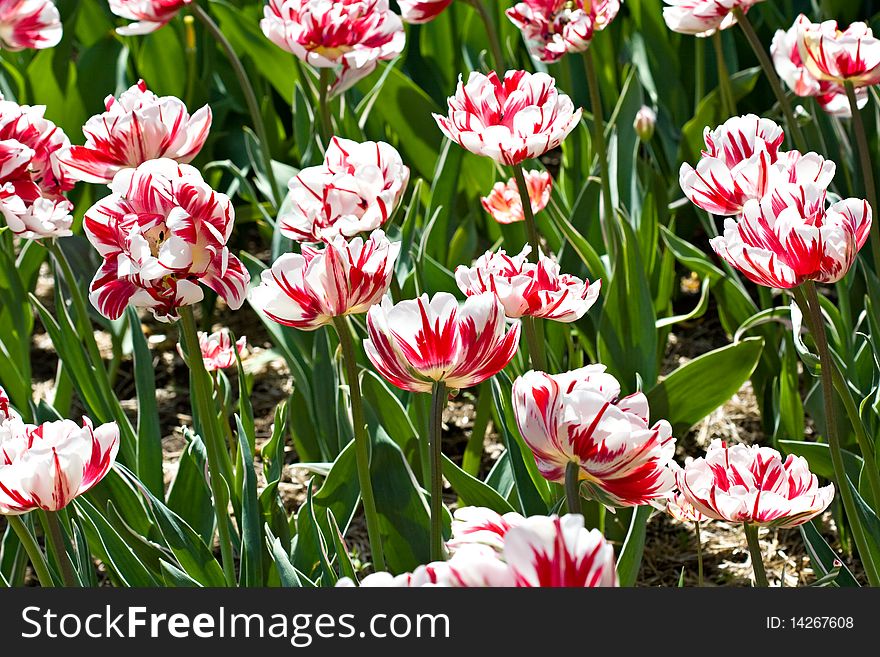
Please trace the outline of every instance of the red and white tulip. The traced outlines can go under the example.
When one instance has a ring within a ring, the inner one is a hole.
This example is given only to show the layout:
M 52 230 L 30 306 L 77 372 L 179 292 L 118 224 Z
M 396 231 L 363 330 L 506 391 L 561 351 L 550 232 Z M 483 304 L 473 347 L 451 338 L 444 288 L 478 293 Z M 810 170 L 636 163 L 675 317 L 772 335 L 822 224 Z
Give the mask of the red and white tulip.
M 462 265 L 456 269 L 455 278 L 460 290 L 469 297 L 489 292 L 496 294 L 502 303 L 507 317 L 513 319 L 530 316 L 562 322 L 574 322 L 581 318 L 598 299 L 601 281 L 591 283 L 568 274 L 561 274 L 559 264 L 553 259 L 540 253 L 537 264 L 527 260 L 532 247 L 527 244 L 517 256 L 508 256 L 504 250 L 486 252 L 470 267 Z
M 729 446 L 716 439 L 710 446 L 705 456 L 691 461 L 678 475 L 678 487 L 687 502 L 706 517 L 731 522 L 740 522 L 773 527 L 793 527 L 803 524 L 819 514 L 829 506 L 834 496 L 834 484 L 820 487 L 816 476 L 810 472 L 808 462 L 802 457 L 789 455 L 784 460 L 778 451 L 768 447 L 739 445 Z
M 172 20 L 182 8 L 189 4 L 193 0 L 109 0 L 110 9 L 112 13 L 118 16 L 135 22 L 116 29 L 117 33 L 124 36 L 135 35 L 143 35 L 156 31 Z
M 218 331 L 210 334 L 199 331 L 198 334 L 200 351 L 206 370 L 210 372 L 235 367 L 237 363 L 237 354 L 240 358 L 244 353 L 247 345 L 247 339 L 243 336 L 233 343 L 229 331 Z M 178 352 L 184 357 L 182 347 L 178 343 Z
M 363 313 L 379 302 L 389 289 L 400 247 L 400 242 L 390 242 L 381 230 L 376 230 L 367 240 L 357 237 L 347 242 L 343 237 L 337 237 L 320 249 L 303 245 L 301 254 L 290 253 L 282 255 L 271 267 L 263 272 L 260 284 L 251 290 L 249 297 L 251 305 L 263 312 L 273 321 L 302 330 L 314 330 L 331 323 L 335 317 Z
M 452 3 L 452 0 L 398 0 L 398 3 L 403 21 L 413 24 L 420 24 L 429 22 L 436 18 L 441 13 Z
M 676 32 L 704 37 L 710 36 L 717 31 L 726 29 L 736 24 L 736 19 L 733 13 L 734 9 L 739 8 L 746 13 L 752 6 L 764 0 L 663 0 L 669 6 L 663 8 L 663 17 L 668 27 Z
M 675 442 L 670 424 L 663 419 L 650 426 L 648 401 L 643 392 L 621 397 L 620 383 L 600 365 L 593 365 L 558 375 L 532 371 L 516 379 L 513 388 L 513 404 L 520 433 L 534 453 L 540 473 L 551 482 L 564 483 L 567 465 L 577 463 L 582 488 L 590 496 L 611 507 L 643 505 L 667 497 L 676 482 L 669 465 L 674 455 Z
M 50 422 L 37 426 L 15 421 L 4 423 L 4 430 L 0 432 L 0 515 L 19 515 L 38 509 L 57 511 L 68 505 L 73 499 L 89 490 L 102 480 L 112 467 L 119 448 L 119 430 L 115 423 L 104 424 L 95 429 L 88 418 L 84 418 L 82 427 L 69 420 Z
M 0 48 L 11 51 L 17 51 L 25 49 L 43 49 L 55 47 L 61 40 L 63 30 L 59 12 L 53 0 L 0 0 Z
M 846 82 L 852 83 L 856 88 L 876 85 L 880 80 L 880 41 L 874 37 L 873 32 L 865 23 L 859 22 L 853 23 L 845 30 L 840 30 L 836 21 L 826 21 L 817 25 L 807 20 L 800 20 L 796 23 L 797 29 L 797 45 L 802 62 L 809 73 L 816 79 L 842 85 Z
M 522 202 L 515 179 L 511 179 L 506 183 L 497 181 L 488 196 L 480 198 L 483 207 L 498 223 L 507 224 L 525 221 Z M 553 181 L 549 172 L 537 170 L 524 171 L 524 177 L 528 191 L 532 213 L 536 214 L 545 208 L 549 202 L 551 196 Z
M 4 422 L 16 415 L 10 404 L 10 400 L 5 390 L 0 386 L 0 422 Z
M 704 522 L 710 519 L 694 507 L 680 492 L 676 492 L 667 502 L 666 511 L 672 517 L 682 523 L 691 522 L 695 523 L 700 522 Z
M 514 165 L 530 158 L 535 158 L 557 147 L 577 125 L 581 116 L 581 110 L 575 108 L 571 98 L 557 90 L 554 79 L 546 74 L 514 70 L 507 72 L 502 81 L 494 71 L 487 76 L 472 71 L 466 84 L 460 79 L 455 95 L 448 99 L 448 116 L 433 115 L 443 133 L 449 138 L 475 154 L 489 157 L 501 164 Z
M 596 32 L 605 29 L 616 16 L 620 9 L 621 4 L 620 0 L 524 0 L 506 11 L 506 15 L 516 27 L 520 29 L 531 53 L 540 61 L 550 63 L 559 61 L 566 53 L 582 52 L 588 48 Z
M 117 172 L 124 168 L 134 168 L 149 160 L 167 158 L 186 164 L 193 160 L 202 148 L 208 136 L 212 121 L 212 113 L 207 104 L 191 116 L 181 100 L 172 96 L 160 97 L 148 90 L 146 83 L 142 80 L 118 97 L 108 96 L 105 101 L 106 112 L 90 118 L 83 128 L 87 143 L 82 146 L 74 146 L 61 157 L 69 175 L 81 181 L 109 184 Z
M 405 45 L 405 34 L 401 18 L 390 10 L 388 0 L 345 0 L 334 2 L 326 0 L 268 0 L 260 26 L 263 32 L 269 40 L 313 67 L 334 69 L 337 78 L 333 88 L 334 95 L 340 93 L 374 71 L 380 61 L 390 60 L 401 54 Z
M 798 33 L 804 24 L 809 25 L 810 29 L 820 29 L 821 25 L 813 23 L 804 15 L 800 15 L 793 25 L 788 31 L 778 30 L 775 35 L 771 47 L 771 53 L 776 71 L 780 77 L 795 94 L 802 97 L 815 97 L 820 106 L 829 114 L 846 118 L 851 117 L 851 110 L 843 85 L 826 80 L 818 79 L 812 75 L 803 62 L 798 44 Z M 861 108 L 867 104 L 868 92 L 866 88 L 856 88 L 857 104 Z
M 449 389 L 472 387 L 489 378 L 507 366 L 515 354 L 519 343 L 520 323 L 508 327 L 503 305 L 494 294 L 488 293 L 470 297 L 460 306 L 454 296 L 441 291 L 430 298 L 426 293 L 417 299 L 405 300 L 395 304 L 386 296 L 380 304 L 370 309 L 367 320 L 369 338 L 364 343 L 365 352 L 380 374 L 395 386 L 413 392 L 432 392 L 434 382 L 445 382 Z
M 857 253 L 867 240 L 872 222 L 871 208 L 866 201 L 857 199 L 842 200 L 826 208 L 825 190 L 813 185 L 788 185 L 780 187 L 760 201 L 752 200 L 747 202 L 740 217 L 726 219 L 723 234 L 709 241 L 714 251 L 755 283 L 774 288 L 789 289 L 809 280 L 831 284 L 843 278 L 854 262 Z
M 452 522 L 452 538 L 446 545 L 448 550 L 453 553 L 465 546 L 476 544 L 490 547 L 499 553 L 503 551 L 505 537 L 509 530 L 521 524 L 525 519 L 521 514 L 510 512 L 503 515 L 484 507 L 465 506 L 454 511 Z
M 368 233 L 381 227 L 389 220 L 399 204 L 408 183 L 410 173 L 396 149 L 384 142 L 357 142 L 333 136 L 327 149 L 323 164 L 301 170 L 289 183 L 291 209 L 279 217 L 279 229 L 284 236 L 300 242 L 318 242 L 333 239 L 338 236 L 349 238 L 361 233 Z
M 90 287 L 92 303 L 105 317 L 117 319 L 129 304 L 137 307 L 150 308 L 159 320 L 168 321 L 176 320 L 178 308 L 200 302 L 204 296 L 200 283 L 212 289 L 233 309 L 238 309 L 243 303 L 250 278 L 242 263 L 230 253 L 227 244 L 234 225 L 234 209 L 228 197 L 211 189 L 195 168 L 169 159 L 147 161 L 135 169 L 123 169 L 111 183 L 111 195 L 98 202 L 85 213 L 84 228 L 87 236 L 104 260 Z

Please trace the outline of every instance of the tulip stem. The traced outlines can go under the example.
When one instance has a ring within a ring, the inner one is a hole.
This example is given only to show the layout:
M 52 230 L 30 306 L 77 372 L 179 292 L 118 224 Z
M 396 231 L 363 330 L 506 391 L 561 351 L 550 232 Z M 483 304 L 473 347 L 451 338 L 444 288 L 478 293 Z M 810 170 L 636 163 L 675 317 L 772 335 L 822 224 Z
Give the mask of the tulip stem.
M 601 179 L 602 208 L 601 221 L 603 236 L 608 247 L 609 254 L 615 255 L 617 246 L 617 227 L 614 222 L 614 210 L 611 191 L 610 170 L 608 162 L 607 147 L 605 140 L 604 113 L 599 85 L 591 52 L 589 48 L 583 52 L 584 67 L 589 89 L 591 108 L 593 119 L 593 145 L 598 161 Z
M 61 571 L 63 581 L 65 587 L 75 587 L 79 586 L 79 581 L 75 574 L 71 560 L 65 546 L 65 542 L 62 528 L 58 519 L 58 512 L 45 512 L 45 515 L 48 541 Z
M 802 287 L 792 288 L 792 292 L 804 315 L 809 330 L 813 336 L 819 354 L 827 439 L 836 482 L 842 498 L 843 504 L 869 583 L 873 586 L 880 586 L 880 580 L 858 514 L 854 499 L 846 473 L 837 428 L 837 422 L 833 399 L 833 370 L 835 366 L 828 344 L 825 328 L 815 284 L 808 280 Z
M 320 123 L 322 130 L 322 139 L 325 149 L 329 146 L 333 133 L 330 111 L 330 102 L 329 95 L 331 84 L 331 70 L 328 68 L 321 68 L 319 76 L 319 105 Z
M 523 328 L 528 348 L 532 369 L 543 372 L 547 372 L 547 362 L 544 342 L 539 333 L 538 319 L 530 316 L 523 316 L 522 319 Z
M 754 28 L 743 10 L 735 6 L 733 13 L 754 52 L 779 103 L 785 116 L 788 127 L 792 135 L 796 148 L 802 152 L 807 152 L 807 144 L 796 118 L 791 104 L 782 87 L 779 77 L 776 72 L 772 62 Z
M 6 517 L 8 523 L 16 534 L 25 550 L 30 560 L 41 586 L 45 588 L 55 587 L 46 559 L 33 535 L 29 530 L 20 516 L 14 515 L 10 515 Z
M 715 54 L 718 78 L 719 78 L 719 89 L 721 97 L 723 112 L 732 117 L 737 114 L 736 103 L 732 89 L 729 71 L 724 58 L 723 45 L 720 31 L 716 31 L 711 37 Z
M 485 27 L 495 65 L 497 71 L 501 72 L 505 71 L 506 67 L 498 31 L 492 18 L 481 0 L 469 0 L 469 2 L 478 13 Z
M 769 584 L 763 563 L 758 534 L 758 526 L 750 523 L 743 523 L 744 532 L 746 536 L 754 573 L 756 586 L 764 588 L 769 587 Z
M 442 535 L 442 416 L 447 404 L 447 388 L 444 381 L 436 381 L 433 386 L 429 436 L 431 463 L 431 519 L 430 556 L 432 561 L 444 560 L 444 553 Z
M 583 514 L 580 499 L 580 467 L 578 461 L 569 461 L 565 470 L 565 490 L 567 505 L 569 513 L 576 514 Z
M 210 381 L 201 354 L 195 320 L 191 306 L 184 306 L 180 310 L 179 332 L 186 356 L 195 397 L 194 405 L 202 426 L 207 455 L 210 486 L 214 500 L 214 509 L 217 523 L 223 571 L 228 586 L 235 586 L 236 582 L 233 550 L 229 528 L 229 492 L 221 470 L 221 452 L 226 450 L 218 425 L 217 410 L 213 402 Z
M 533 210 L 532 211 L 531 199 L 521 164 L 513 164 L 513 169 L 514 177 L 520 197 L 524 218 L 528 240 L 531 247 L 530 261 L 535 262 L 539 261 L 540 251 L 540 239 Z
M 697 547 L 698 575 L 698 587 L 704 587 L 704 573 L 703 556 L 701 532 L 701 521 L 695 521 L 695 530 Z
M 272 193 L 272 200 L 278 209 L 283 201 L 273 174 L 271 153 L 269 147 L 268 137 L 256 94 L 245 69 L 231 44 L 222 31 L 209 14 L 198 3 L 194 2 L 189 5 L 192 13 L 204 26 L 218 42 L 223 50 L 236 76 L 245 99 L 260 147 L 267 181 Z
M 854 87 L 851 81 L 845 81 L 844 86 L 851 109 L 853 126 L 857 143 L 867 199 L 873 213 L 878 212 L 876 186 L 871 161 L 870 152 L 864 125 L 860 109 L 859 109 Z M 876 275 L 880 276 L 880 232 L 873 226 L 869 232 Z
M 385 571 L 385 562 L 378 515 L 374 495 L 370 469 L 370 446 L 364 418 L 363 405 L 354 346 L 349 321 L 343 316 L 336 316 L 333 321 L 339 340 L 349 391 L 358 476 L 364 508 L 372 558 L 375 571 Z

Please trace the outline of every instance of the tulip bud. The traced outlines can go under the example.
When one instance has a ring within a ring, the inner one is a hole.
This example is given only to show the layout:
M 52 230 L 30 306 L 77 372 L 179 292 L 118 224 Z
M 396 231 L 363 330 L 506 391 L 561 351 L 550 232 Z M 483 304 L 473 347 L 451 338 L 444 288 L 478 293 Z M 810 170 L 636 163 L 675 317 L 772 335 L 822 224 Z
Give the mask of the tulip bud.
M 643 106 L 637 113 L 633 126 L 636 133 L 641 141 L 646 143 L 650 141 L 654 135 L 657 117 L 655 112 L 649 106 Z

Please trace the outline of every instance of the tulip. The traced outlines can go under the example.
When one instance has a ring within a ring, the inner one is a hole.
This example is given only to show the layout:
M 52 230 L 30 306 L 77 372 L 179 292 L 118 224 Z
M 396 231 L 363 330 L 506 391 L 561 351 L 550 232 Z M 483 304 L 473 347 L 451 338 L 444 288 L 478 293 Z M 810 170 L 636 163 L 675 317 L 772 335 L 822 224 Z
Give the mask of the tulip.
M 467 506 L 457 509 L 453 515 L 452 526 L 452 538 L 447 543 L 447 548 L 452 553 L 466 546 L 477 544 L 490 547 L 499 553 L 503 552 L 504 539 L 510 529 L 523 523 L 525 518 L 518 513 L 510 512 L 502 515 L 493 510 L 482 507 Z
M 53 0 L 3 0 L 0 4 L 0 45 L 4 50 L 15 51 L 26 49 L 41 49 L 52 48 L 60 42 L 63 30 L 59 12 Z
M 538 469 L 549 481 L 567 484 L 567 488 L 577 487 L 569 494 L 569 508 L 579 508 L 580 489 L 586 489 L 588 495 L 609 507 L 637 506 L 666 498 L 674 486 L 675 476 L 668 466 L 674 454 L 675 440 L 669 423 L 663 419 L 650 426 L 647 397 L 639 392 L 622 398 L 619 382 L 600 365 L 594 365 L 557 375 L 531 371 L 516 379 L 513 388 L 513 405 L 519 430 L 536 458 Z
M 200 351 L 206 369 L 209 373 L 233 367 L 237 364 L 236 354 L 240 357 L 244 353 L 247 343 L 246 337 L 241 337 L 234 344 L 228 331 L 218 331 L 211 334 L 199 331 L 198 336 Z M 185 358 L 181 345 L 177 344 L 180 355 Z
M 148 34 L 159 29 L 171 21 L 184 6 L 190 4 L 193 0 L 109 0 L 110 11 L 117 16 L 137 22 L 115 29 L 117 33 L 124 36 Z
M 522 201 L 517 186 L 516 179 L 511 179 L 506 183 L 497 181 L 488 196 L 480 198 L 483 207 L 498 223 L 507 224 L 525 221 Z M 545 208 L 549 202 L 553 184 L 552 178 L 548 172 L 538 170 L 524 171 L 524 176 L 528 191 L 532 213 L 536 214 Z
M 657 116 L 653 109 L 647 106 L 643 106 L 637 113 L 634 122 L 633 127 L 637 135 L 641 141 L 647 143 L 652 139 L 655 131 Z
M 743 12 L 747 12 L 753 5 L 757 4 L 763 0 L 664 0 L 665 4 L 671 5 L 663 8 L 663 17 L 668 27 L 673 31 L 703 37 L 709 36 L 717 31 L 726 29 L 736 24 L 737 20 L 733 13 L 735 9 L 739 9 Z
M 279 229 L 284 236 L 297 241 L 312 242 L 329 241 L 340 235 L 347 238 L 378 229 L 388 221 L 399 204 L 408 183 L 410 173 L 395 148 L 384 142 L 359 142 L 333 137 L 326 152 L 323 165 L 302 169 L 289 183 L 292 209 L 279 217 Z
M 560 274 L 560 267 L 555 260 L 540 254 L 536 265 L 527 260 L 531 247 L 527 244 L 517 256 L 509 257 L 503 249 L 496 252 L 488 251 L 475 262 L 473 267 L 459 266 L 455 273 L 456 282 L 463 293 L 470 296 L 491 292 L 496 294 L 503 305 L 507 317 L 513 319 L 528 316 L 569 323 L 579 320 L 599 298 L 600 280 L 592 283 L 567 274 Z
M 818 79 L 811 74 L 802 60 L 798 44 L 798 34 L 802 25 L 809 25 L 809 29 L 821 29 L 819 24 L 811 23 L 806 16 L 800 15 L 793 25 L 788 31 L 778 30 L 775 35 L 771 47 L 771 52 L 775 68 L 780 77 L 795 94 L 802 97 L 815 97 L 817 101 L 824 111 L 832 115 L 848 119 L 851 115 L 851 111 L 843 84 Z M 865 107 L 868 100 L 868 90 L 862 87 L 856 90 L 859 108 Z
M 69 420 L 51 421 L 38 426 L 13 421 L 12 431 L 1 433 L 0 457 L 0 515 L 20 515 L 36 509 L 57 511 L 65 507 L 75 498 L 87 492 L 104 478 L 114 463 L 119 447 L 119 428 L 114 422 L 94 428 L 89 418 L 84 418 L 82 427 Z
M 604 30 L 616 16 L 620 9 L 621 0 L 524 0 L 506 11 L 506 15 L 516 27 L 520 29 L 531 53 L 540 61 L 550 63 L 558 61 L 567 53 L 583 52 L 589 47 L 595 32 Z
M 0 210 L 12 232 L 25 239 L 35 239 L 70 236 L 72 205 L 63 194 L 73 188 L 74 183 L 61 163 L 59 155 L 70 146 L 65 134 L 53 123 L 44 118 L 45 106 L 24 106 L 0 99 Z
M 472 71 L 466 84 L 460 79 L 455 95 L 448 99 L 448 116 L 433 115 L 441 130 L 447 137 L 473 153 L 489 157 L 501 164 L 516 165 L 529 158 L 536 158 L 557 147 L 578 124 L 581 114 L 568 96 L 557 91 L 554 79 L 543 73 L 531 73 L 524 71 L 508 71 L 502 81 L 493 71 L 488 76 Z
M 17 417 L 17 415 L 10 405 L 10 400 L 5 390 L 0 386 L 0 425 L 11 419 Z
M 797 45 L 803 65 L 814 78 L 842 85 L 848 82 L 856 87 L 865 87 L 872 86 L 880 82 L 880 42 L 875 38 L 871 29 L 864 23 L 856 22 L 841 32 L 836 21 L 826 21 L 817 25 L 800 17 L 796 23 L 797 31 Z
M 242 263 L 230 253 L 226 244 L 234 225 L 234 210 L 228 197 L 211 189 L 195 168 L 169 159 L 147 161 L 135 169 L 124 169 L 114 178 L 109 196 L 95 204 L 85 213 L 84 228 L 88 238 L 104 260 L 90 287 L 92 304 L 105 316 L 111 319 L 119 318 L 127 305 L 150 308 L 158 320 L 171 321 L 178 318 L 178 309 L 200 302 L 204 295 L 199 283 L 209 286 L 233 309 L 238 309 L 243 302 L 250 278 Z
M 814 185 L 804 187 L 792 186 L 783 187 L 759 201 L 751 200 L 746 203 L 741 218 L 725 220 L 724 234 L 709 241 L 714 251 L 753 282 L 770 287 L 786 289 L 795 287 L 809 280 L 825 283 L 838 282 L 850 269 L 858 252 L 867 240 L 872 221 L 872 212 L 866 201 L 848 198 L 825 209 L 825 191 Z
M 451 4 L 452 0 L 398 0 L 398 4 L 401 12 L 401 17 L 405 22 L 413 24 L 420 24 L 430 22 L 446 9 Z
M 388 0 L 345 0 L 341 2 L 329 2 L 325 0 L 268 0 L 260 26 L 266 37 L 279 47 L 291 53 L 315 68 L 332 70 L 337 78 L 331 90 L 334 95 L 342 92 L 374 71 L 380 61 L 391 60 L 402 53 L 405 43 L 405 35 L 401 18 L 390 10 Z
M 149 91 L 145 82 L 141 80 L 117 98 L 109 95 L 105 101 L 106 111 L 89 119 L 82 130 L 87 140 L 85 146 L 74 146 L 62 156 L 63 163 L 70 175 L 80 181 L 109 184 L 122 168 L 134 168 L 149 160 L 167 158 L 186 164 L 193 160 L 204 145 L 211 127 L 212 113 L 207 104 L 191 116 L 181 100 L 173 96 L 159 97 Z
M 703 522 L 709 520 L 709 518 L 696 509 L 680 492 L 675 492 L 667 501 L 666 511 L 670 516 L 683 523 L 690 522 L 694 524 L 697 547 L 698 571 L 698 586 L 703 587 L 703 556 L 701 532 L 701 526 Z M 673 465 L 677 472 L 680 470 L 675 463 Z
M 384 573 L 369 575 L 360 584 L 366 587 L 418 587 L 425 586 L 462 587 L 613 587 L 618 585 L 613 548 L 597 529 L 587 530 L 581 515 L 567 515 L 560 517 L 535 516 L 527 518 L 519 517 L 516 525 L 508 528 L 500 538 L 500 549 L 477 543 L 462 544 L 446 562 L 433 562 L 397 577 Z M 490 516 L 492 512 L 486 509 L 474 509 L 474 515 Z M 337 586 L 354 586 L 354 582 L 348 579 L 338 581 Z

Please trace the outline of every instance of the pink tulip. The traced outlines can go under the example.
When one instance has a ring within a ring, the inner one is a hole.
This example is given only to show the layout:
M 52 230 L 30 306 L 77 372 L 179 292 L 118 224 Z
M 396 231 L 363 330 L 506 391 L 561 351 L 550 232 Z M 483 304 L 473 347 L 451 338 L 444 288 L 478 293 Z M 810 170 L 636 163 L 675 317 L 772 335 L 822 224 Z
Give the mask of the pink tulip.
M 802 26 L 809 26 L 809 29 L 820 29 L 821 25 L 810 22 L 806 16 L 800 15 L 791 28 L 787 31 L 780 30 L 776 32 L 771 47 L 774 65 L 779 76 L 796 95 L 803 97 L 815 97 L 820 106 L 829 114 L 846 118 L 851 117 L 851 109 L 844 88 L 838 83 L 818 79 L 812 75 L 803 62 L 798 45 L 798 33 Z M 862 109 L 868 102 L 868 93 L 866 88 L 857 88 L 856 92 L 858 105 Z
M 408 183 L 410 173 L 395 148 L 384 142 L 359 142 L 333 137 L 326 151 L 323 164 L 301 170 L 289 183 L 292 209 L 279 217 L 279 229 L 284 236 L 300 242 L 316 242 L 333 239 L 338 236 L 352 237 L 360 233 L 368 233 L 383 226 L 390 218 L 399 204 Z
M 560 60 L 565 54 L 585 51 L 589 47 L 595 32 L 604 30 L 616 16 L 620 9 L 621 0 L 524 0 L 506 11 L 506 15 L 516 27 L 520 29 L 531 53 L 540 61 L 551 63 Z
M 366 587 L 411 587 L 432 586 L 455 587 L 613 587 L 618 585 L 613 548 L 597 529 L 587 530 L 581 515 L 566 515 L 562 517 L 552 516 L 517 517 L 516 523 L 501 534 L 500 548 L 475 542 L 461 545 L 448 561 L 432 563 L 396 577 L 385 572 L 367 576 L 360 584 Z M 494 513 L 486 509 L 473 509 L 473 516 L 490 517 Z M 337 586 L 355 586 L 351 580 L 340 580 Z
M 497 182 L 488 196 L 480 198 L 483 207 L 498 223 L 507 224 L 525 221 L 522 202 L 515 180 L 511 178 L 507 183 Z M 552 177 L 545 171 L 533 170 L 524 172 L 524 177 L 528 190 L 532 212 L 536 214 L 545 208 L 550 200 L 553 183 Z
M 76 497 L 85 493 L 101 481 L 113 465 L 119 448 L 119 430 L 115 423 L 104 424 L 95 429 L 88 418 L 84 418 L 82 427 L 69 420 L 50 422 L 37 426 L 14 421 L 5 424 L 0 432 L 0 515 L 20 515 L 36 509 L 56 511 L 65 507 Z
M 468 296 L 491 292 L 496 294 L 502 303 L 508 318 L 515 319 L 525 316 L 532 316 L 562 322 L 574 322 L 581 318 L 598 299 L 601 281 L 589 282 L 567 274 L 560 274 L 560 267 L 555 260 L 540 253 L 537 264 L 527 260 L 532 248 L 527 244 L 519 255 L 510 257 L 502 249 L 497 252 L 488 251 L 475 262 L 473 267 L 459 266 L 455 273 L 456 281 L 461 291 Z
M 873 86 L 880 82 L 880 42 L 875 38 L 871 29 L 863 22 L 852 23 L 846 30 L 840 31 L 836 21 L 826 21 L 820 24 L 814 24 L 806 20 L 800 20 L 796 23 L 797 29 L 797 45 L 802 62 L 809 73 L 818 80 L 842 85 L 846 82 L 852 83 L 856 88 Z
M 186 164 L 193 160 L 206 142 L 213 117 L 207 104 L 191 117 L 182 101 L 173 96 L 159 97 L 148 90 L 145 82 L 141 80 L 121 95 L 118 100 L 110 95 L 105 100 L 106 111 L 89 119 L 83 129 L 86 140 L 85 146 L 74 146 L 61 157 L 65 167 L 72 177 L 85 182 L 109 184 L 117 172 L 124 168 L 135 168 L 148 160 L 167 158 Z
M 211 334 L 199 331 L 198 334 L 200 351 L 205 367 L 208 373 L 237 366 L 236 353 L 240 358 L 244 353 L 247 343 L 246 337 L 241 337 L 233 344 L 229 331 L 218 331 Z M 182 346 L 178 343 L 178 352 L 185 359 Z
M 701 513 L 712 519 L 776 527 L 793 527 L 803 524 L 819 514 L 829 506 L 835 496 L 833 483 L 820 488 L 816 476 L 811 473 L 805 458 L 789 455 L 784 461 L 778 451 L 768 447 L 737 445 L 729 447 L 717 439 L 710 446 L 705 456 L 692 461 L 678 475 L 678 486 L 686 501 Z
M 84 226 L 87 237 L 105 260 L 91 284 L 91 301 L 102 314 L 111 319 L 120 317 L 127 305 L 150 308 L 158 319 L 168 322 L 177 319 L 177 308 L 199 302 L 204 298 L 199 282 L 211 288 L 234 310 L 242 305 L 250 278 L 242 263 L 230 253 L 226 244 L 233 230 L 234 210 L 228 197 L 211 189 L 195 168 L 169 159 L 150 160 L 135 169 L 124 169 L 112 180 L 111 194 L 94 205 L 85 213 Z
M 734 8 L 739 8 L 746 13 L 752 6 L 764 0 L 663 0 L 669 6 L 663 8 L 663 17 L 668 27 L 673 31 L 703 37 L 711 36 L 715 31 L 726 29 L 736 24 L 736 19 L 733 13 Z
M 674 454 L 675 440 L 668 422 L 662 419 L 650 427 L 647 397 L 642 392 L 620 398 L 620 384 L 602 365 L 593 365 L 559 375 L 531 371 L 515 380 L 513 388 L 513 404 L 520 433 L 534 453 L 540 473 L 551 482 L 564 483 L 568 463 L 578 464 L 581 486 L 594 498 L 611 507 L 642 505 L 666 497 L 674 486 L 674 474 L 668 466 Z
M 13 102 L 0 99 L 0 211 L 12 232 L 25 239 L 37 239 L 69 236 L 73 219 L 70 213 L 74 207 L 63 195 L 75 185 L 58 158 L 70 145 L 65 134 L 53 123 L 44 118 L 45 106 L 21 106 Z
M 251 304 L 275 322 L 302 330 L 314 330 L 331 323 L 335 317 L 364 313 L 380 300 L 389 289 L 400 247 L 400 242 L 390 242 L 381 230 L 375 230 L 367 240 L 358 237 L 348 241 L 338 236 L 321 249 L 303 245 L 301 254 L 290 253 L 282 255 L 271 267 L 263 272 L 260 285 L 252 289 L 249 296 Z
M 789 185 L 778 188 L 760 201 L 751 200 L 746 203 L 741 217 L 725 221 L 723 235 L 712 239 L 710 243 L 714 251 L 756 284 L 785 289 L 794 287 L 808 280 L 826 283 L 836 282 L 846 274 L 867 239 L 872 221 L 872 212 L 867 202 L 859 199 L 846 199 L 826 208 L 825 190 L 813 185 Z
M 193 0 L 109 0 L 110 11 L 117 16 L 137 22 L 116 29 L 117 33 L 124 36 L 148 34 L 159 29 L 172 20 L 183 7 Z
M 515 165 L 529 158 L 535 158 L 557 147 L 577 125 L 581 116 L 581 109 L 575 110 L 572 100 L 566 95 L 558 92 L 553 78 L 543 73 L 531 73 L 524 71 L 508 71 L 501 81 L 493 71 L 488 76 L 472 71 L 466 84 L 459 80 L 455 96 L 448 98 L 449 116 L 433 115 L 439 126 L 446 136 L 473 153 L 489 157 L 501 164 Z
M 398 0 L 398 4 L 400 9 L 402 19 L 407 23 L 416 24 L 426 23 L 433 20 L 451 4 L 452 0 Z
M 52 0 L 0 0 L 0 45 L 4 50 L 15 51 L 26 49 L 43 49 L 55 47 L 62 39 L 62 25 L 59 12 Z
M 405 45 L 405 35 L 401 19 L 389 9 L 388 0 L 269 0 L 261 24 L 262 31 L 272 42 L 315 68 L 332 68 L 338 77 L 333 87 L 333 94 L 341 93 L 374 71 L 380 61 L 390 60 L 401 54 Z
M 482 294 L 468 298 L 461 306 L 451 294 L 440 292 L 430 299 L 426 293 L 417 299 L 401 301 L 395 305 L 388 297 L 383 298 L 381 304 L 370 308 L 367 319 L 369 339 L 364 342 L 365 352 L 380 374 L 395 386 L 413 392 L 432 392 L 434 382 L 444 381 L 450 389 L 473 387 L 505 368 L 516 353 L 520 335 L 520 323 L 507 327 L 503 306 L 494 294 Z
M 704 136 L 707 147 L 696 167 L 684 162 L 680 170 L 680 185 L 686 195 L 694 204 L 712 214 L 727 216 L 739 214 L 749 200 L 759 200 L 777 185 L 792 182 L 815 185 L 824 189 L 830 184 L 836 169 L 835 164 L 814 153 L 803 155 L 796 151 L 780 152 L 779 147 L 784 139 L 784 131 L 772 121 L 752 115 L 730 118 L 726 123 L 712 131 L 706 128 Z

